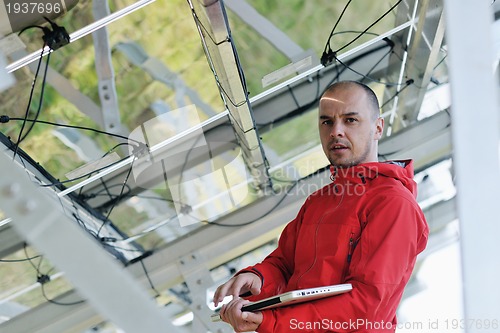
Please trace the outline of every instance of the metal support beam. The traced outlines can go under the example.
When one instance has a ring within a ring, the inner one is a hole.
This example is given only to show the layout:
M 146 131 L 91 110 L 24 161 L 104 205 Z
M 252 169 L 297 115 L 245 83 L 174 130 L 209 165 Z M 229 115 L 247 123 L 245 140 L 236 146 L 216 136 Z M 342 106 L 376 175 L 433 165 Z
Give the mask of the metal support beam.
M 161 312 L 159 308 L 145 291 L 137 283 L 124 268 L 115 260 L 87 233 L 75 223 L 62 214 L 54 201 L 54 195 L 50 196 L 51 190 L 47 189 L 43 191 L 32 182 L 18 164 L 4 154 L 0 154 L 0 163 L 1 169 L 9 173 L 10 177 L 0 178 L 0 198 L 1 208 L 13 221 L 12 225 L 29 243 L 47 256 L 56 266 L 65 271 L 67 277 L 80 292 L 82 296 L 106 318 L 125 330 L 131 332 L 163 332 L 167 330 L 175 333 L 175 328 Z
M 244 76 L 230 31 L 224 6 L 223 1 L 189 0 L 193 16 L 198 29 L 209 64 L 214 74 L 222 98 L 229 112 L 233 127 L 242 149 L 242 155 L 253 179 L 253 185 L 261 194 L 267 194 L 271 189 L 271 181 L 268 173 L 266 160 L 252 113 Z
M 146 52 L 138 43 L 131 41 L 127 42 L 120 42 L 115 45 L 114 48 L 122 52 L 129 60 L 133 64 L 140 67 L 146 72 L 155 80 L 164 84 L 175 91 L 176 100 L 178 108 L 185 106 L 185 96 L 189 97 L 190 101 L 205 113 L 209 117 L 213 117 L 216 113 L 209 104 L 205 103 L 199 95 L 198 92 L 187 86 L 180 75 L 169 69 L 160 59 L 149 56 Z
M 426 0 L 421 2 L 418 8 L 418 22 L 411 42 L 407 54 L 407 58 L 402 67 L 401 72 L 404 76 L 403 86 L 398 89 L 403 89 L 405 80 L 412 79 L 413 83 L 404 88 L 399 95 L 393 109 L 399 116 L 392 119 L 392 133 L 396 132 L 402 128 L 416 121 L 421 106 L 436 65 L 444 36 L 445 26 L 443 12 L 443 5 L 441 0 Z
M 114 71 L 111 58 L 111 48 L 109 44 L 109 36 L 107 26 L 93 32 L 92 35 L 94 44 L 96 73 L 98 77 L 98 92 L 100 97 L 102 117 L 104 122 L 104 127 L 106 131 L 123 134 L 118 104 L 118 100 L 116 90 Z M 94 0 L 92 3 L 92 9 L 94 17 L 96 21 L 103 19 L 111 14 L 107 0 Z
M 287 35 L 265 17 L 255 10 L 255 8 L 250 5 L 244 0 L 225 0 L 223 3 L 244 21 L 248 25 L 251 27 L 265 39 L 269 41 L 276 49 L 282 53 L 292 61 L 297 60 L 296 57 L 305 51 Z
M 0 228 L 0 258 L 3 258 L 13 253 L 22 249 L 24 243 L 23 239 L 19 237 L 18 233 L 15 231 L 11 225 L 11 222 L 1 227 Z
M 500 228 L 497 210 L 500 191 L 499 121 L 498 79 L 493 74 L 494 65 L 492 29 L 493 15 L 490 1 L 464 0 L 445 0 L 447 31 L 453 114 L 452 129 L 454 148 L 454 166 L 457 182 L 457 204 L 461 235 L 462 268 L 465 318 L 484 322 L 488 320 L 500 318 L 500 310 L 498 303 L 500 292 L 498 285 L 500 278 L 500 267 L 496 263 L 500 254 L 500 243 L 498 239 Z M 479 330 L 483 332 L 498 332 L 498 327 L 483 327 Z M 478 332 L 480 327 L 466 325 L 465 332 Z M 470 135 L 473 128 L 475 133 Z
M 192 302 L 189 306 L 194 314 L 193 325 L 192 329 L 193 333 L 206 332 L 228 333 L 232 331 L 226 323 L 217 323 L 211 322 L 210 317 L 214 312 L 207 307 L 207 289 L 213 286 L 214 282 L 211 277 L 210 272 L 206 263 L 205 256 L 198 251 L 179 258 L 177 264 L 180 272 L 190 292 L 190 297 Z
M 49 66 L 47 73 L 47 83 L 57 90 L 59 94 L 73 104 L 76 108 L 89 117 L 98 125 L 104 127 L 104 122 L 100 108 L 88 97 L 84 95 L 78 90 L 73 85 L 70 81 L 58 72 Z M 19 50 L 8 56 L 14 60 L 16 59 L 20 59 L 28 54 L 23 50 Z M 36 72 L 36 63 L 29 63 L 29 68 L 32 73 Z

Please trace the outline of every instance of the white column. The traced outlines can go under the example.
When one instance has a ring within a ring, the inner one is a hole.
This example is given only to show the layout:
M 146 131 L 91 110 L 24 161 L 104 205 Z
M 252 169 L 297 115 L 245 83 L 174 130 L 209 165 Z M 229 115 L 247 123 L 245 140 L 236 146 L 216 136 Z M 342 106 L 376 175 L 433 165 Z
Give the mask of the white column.
M 500 194 L 499 123 L 498 78 L 494 77 L 493 37 L 492 30 L 493 14 L 490 0 L 445 0 L 445 9 L 449 55 L 449 68 L 452 92 L 452 133 L 454 145 L 454 163 L 457 179 L 457 203 L 461 234 L 461 250 L 463 270 L 464 316 L 470 322 L 464 322 L 465 332 L 498 332 L 498 326 L 486 327 L 487 320 L 500 320 L 500 289 L 497 284 L 500 279 L 500 267 L 498 260 L 500 253 L 500 219 L 498 211 Z

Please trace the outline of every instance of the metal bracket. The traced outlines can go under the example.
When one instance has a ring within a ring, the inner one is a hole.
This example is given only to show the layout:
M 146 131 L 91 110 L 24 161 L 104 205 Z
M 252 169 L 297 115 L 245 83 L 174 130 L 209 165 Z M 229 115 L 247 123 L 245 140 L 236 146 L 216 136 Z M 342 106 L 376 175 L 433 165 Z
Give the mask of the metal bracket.
M 201 254 L 197 252 L 192 252 L 191 254 L 178 258 L 177 265 L 179 270 L 185 281 L 190 291 L 192 302 L 190 306 L 194 315 L 192 331 L 198 333 L 206 331 L 217 333 L 226 333 L 233 332 L 227 324 L 211 322 L 210 316 L 214 313 L 207 307 L 206 294 L 207 288 L 213 286 L 214 282 L 206 265 L 206 262 Z

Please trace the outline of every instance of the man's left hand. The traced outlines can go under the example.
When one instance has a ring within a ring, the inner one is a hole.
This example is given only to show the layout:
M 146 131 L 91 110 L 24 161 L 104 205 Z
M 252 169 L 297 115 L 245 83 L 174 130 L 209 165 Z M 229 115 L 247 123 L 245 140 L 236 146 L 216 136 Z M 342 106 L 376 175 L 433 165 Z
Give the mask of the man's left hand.
M 263 316 L 261 312 L 242 312 L 241 309 L 245 304 L 251 303 L 247 300 L 237 298 L 231 301 L 230 303 L 223 305 L 220 311 L 220 316 L 222 320 L 228 323 L 232 326 L 236 333 L 245 332 L 251 332 L 256 331 L 258 327 L 261 323 L 263 319 Z

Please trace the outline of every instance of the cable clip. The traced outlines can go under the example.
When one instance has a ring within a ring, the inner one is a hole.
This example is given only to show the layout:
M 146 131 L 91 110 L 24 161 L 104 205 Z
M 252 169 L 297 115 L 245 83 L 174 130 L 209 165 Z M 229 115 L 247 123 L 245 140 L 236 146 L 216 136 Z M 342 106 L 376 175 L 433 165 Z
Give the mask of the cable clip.
M 55 50 L 61 47 L 70 43 L 70 37 L 65 28 L 58 25 L 46 17 L 44 17 L 50 24 L 52 28 L 51 32 L 50 29 L 48 34 L 45 29 L 43 39 L 46 44 L 50 49 Z

